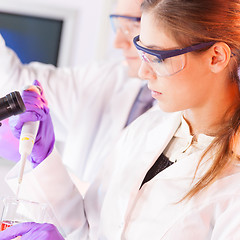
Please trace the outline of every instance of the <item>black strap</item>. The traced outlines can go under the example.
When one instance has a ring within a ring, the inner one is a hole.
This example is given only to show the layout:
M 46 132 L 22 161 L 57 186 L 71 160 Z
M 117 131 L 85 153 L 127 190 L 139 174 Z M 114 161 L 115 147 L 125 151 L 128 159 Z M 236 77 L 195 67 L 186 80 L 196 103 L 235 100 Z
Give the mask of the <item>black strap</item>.
M 140 190 L 145 183 L 149 181 L 154 177 L 160 172 L 162 171 L 173 164 L 173 162 L 172 162 L 162 153 L 151 168 L 149 170 L 145 176 L 145 177 L 141 185 Z

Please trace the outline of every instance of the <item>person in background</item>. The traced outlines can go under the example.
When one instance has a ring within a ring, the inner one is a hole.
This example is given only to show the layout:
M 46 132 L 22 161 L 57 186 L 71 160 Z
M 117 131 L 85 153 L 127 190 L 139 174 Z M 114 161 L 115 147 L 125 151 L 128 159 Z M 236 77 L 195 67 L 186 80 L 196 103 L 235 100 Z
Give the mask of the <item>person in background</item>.
M 45 144 L 47 155 L 41 158 L 41 149 L 36 142 L 32 162 L 35 166 L 34 170 L 24 176 L 24 188 L 29 187 L 24 196 L 36 196 L 37 191 L 30 175 L 34 174 L 44 196 L 49 202 L 66 230 L 79 228 L 79 236 L 74 239 L 141 240 L 177 240 L 204 240 L 208 239 L 215 240 L 240 239 L 240 165 L 239 146 L 240 102 L 238 69 L 240 62 L 240 2 L 235 0 L 211 0 L 210 5 L 208 0 L 199 1 L 187 0 L 144 0 L 142 6 L 141 30 L 140 35 L 134 38 L 134 42 L 142 57 L 142 62 L 139 72 L 141 77 L 148 80 L 148 86 L 161 109 L 167 113 L 163 116 L 159 111 L 150 111 L 139 118 L 125 131 L 98 177 L 90 187 L 84 198 L 75 190 L 52 144 Z M 20 234 L 24 240 L 35 239 L 38 235 L 43 240 L 59 240 L 64 239 L 52 224 L 23 223 L 12 227 L 0 233 L 0 239 L 7 240 Z M 45 107 L 39 108 L 31 102 L 26 108 L 33 110 L 32 114 L 25 113 L 16 117 L 12 125 L 16 136 L 24 122 L 34 120 L 35 112 L 42 116 L 40 124 L 43 129 L 53 132 L 47 111 L 43 111 Z M 24 92 L 24 101 L 31 96 L 35 103 L 47 104 L 40 97 L 30 92 Z M 52 134 L 45 135 L 43 130 L 37 135 L 51 142 Z M 61 191 L 53 193 L 54 185 L 61 181 Z
M 121 49 L 125 59 L 123 62 L 107 62 L 90 64 L 86 66 L 72 69 L 66 68 L 57 68 L 53 66 L 39 63 L 33 63 L 25 65 L 21 64 L 14 52 L 6 47 L 3 39 L 0 39 L 0 59 L 1 93 L 4 94 L 17 89 L 22 90 L 23 86 L 31 84 L 35 79 L 41 82 L 45 91 L 53 119 L 56 137 L 57 142 L 64 142 L 63 161 L 76 176 L 83 182 L 89 183 L 93 180 L 95 175 L 122 132 L 135 118 L 147 110 L 152 106 L 153 99 L 149 90 L 148 90 L 145 82 L 138 78 L 137 74 L 141 61 L 132 41 L 133 37 L 139 33 L 141 12 L 140 7 L 142 0 L 118 0 L 115 12 L 109 17 L 116 32 L 114 44 L 115 48 Z M 4 152 L 6 148 L 0 148 L 0 155 L 9 157 L 9 153 Z M 0 129 L 0 134 L 6 136 L 6 129 L 3 125 Z M 87 188 L 80 183 L 81 187 Z M 3 141 L 8 140 L 4 137 Z

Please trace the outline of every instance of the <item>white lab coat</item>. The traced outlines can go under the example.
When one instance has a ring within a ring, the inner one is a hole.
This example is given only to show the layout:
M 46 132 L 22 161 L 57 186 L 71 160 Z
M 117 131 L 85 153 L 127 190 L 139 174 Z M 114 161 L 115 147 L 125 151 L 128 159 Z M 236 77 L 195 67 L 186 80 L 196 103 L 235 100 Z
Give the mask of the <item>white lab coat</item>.
M 68 239 L 75 240 L 81 239 L 102 240 L 118 240 L 122 239 L 133 240 L 177 240 L 221 240 L 240 239 L 240 165 L 236 165 L 227 171 L 224 177 L 218 180 L 207 189 L 190 200 L 177 203 L 188 191 L 192 183 L 193 177 L 200 155 L 194 157 L 188 157 L 172 165 L 157 175 L 139 190 L 146 173 L 170 141 L 180 123 L 180 113 L 168 114 L 164 115 L 157 110 L 143 115 L 126 130 L 99 176 L 90 187 L 84 199 L 81 196 L 71 182 L 55 150 L 44 162 L 24 177 L 22 191 L 23 196 L 35 200 L 48 201 L 54 209 L 55 215 L 64 228 L 66 234 L 77 228 L 76 232 Z M 204 161 L 197 173 L 195 181 L 199 179 L 210 165 L 211 161 Z M 13 178 L 14 170 L 9 177 Z M 55 190 L 57 185 L 59 191 Z M 9 180 L 14 187 L 14 184 Z
M 25 86 L 31 84 L 35 79 L 39 80 L 43 87 L 49 106 L 55 129 L 56 139 L 58 142 L 64 142 L 63 162 L 83 181 L 91 181 L 102 164 L 103 161 L 116 142 L 125 125 L 130 110 L 143 81 L 136 78 L 129 78 L 127 72 L 127 67 L 123 63 L 117 62 L 113 63 L 91 64 L 87 66 L 72 69 L 66 68 L 56 68 L 50 65 L 35 63 L 27 65 L 22 65 L 16 55 L 10 49 L 6 48 L 4 40 L 0 37 L 0 93 L 3 96 L 11 91 L 18 90 L 22 91 Z

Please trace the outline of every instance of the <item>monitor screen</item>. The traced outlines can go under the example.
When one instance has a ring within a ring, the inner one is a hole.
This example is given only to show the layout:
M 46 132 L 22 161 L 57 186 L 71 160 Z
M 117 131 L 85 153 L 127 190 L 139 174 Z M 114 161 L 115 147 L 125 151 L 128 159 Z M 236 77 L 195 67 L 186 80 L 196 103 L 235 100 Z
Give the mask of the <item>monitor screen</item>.
M 0 12 L 0 32 L 5 40 L 7 45 L 14 50 L 22 62 L 23 63 L 28 63 L 32 61 L 37 61 L 58 66 L 59 50 L 60 49 L 61 37 L 63 26 L 63 20 L 59 19 L 59 20 L 51 18 L 19 14 L 12 13 Z

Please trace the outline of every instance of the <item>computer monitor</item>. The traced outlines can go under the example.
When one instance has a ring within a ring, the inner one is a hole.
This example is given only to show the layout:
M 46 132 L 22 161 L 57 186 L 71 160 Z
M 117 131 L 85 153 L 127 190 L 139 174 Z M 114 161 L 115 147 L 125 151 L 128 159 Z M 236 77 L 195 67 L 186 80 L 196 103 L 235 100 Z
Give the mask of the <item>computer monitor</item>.
M 33 61 L 37 61 L 58 66 L 70 66 L 71 47 L 73 38 L 75 14 L 74 10 L 65 9 L 61 9 L 40 4 L 24 4 L 20 3 L 16 1 L 7 1 L 4 3 L 0 3 L 0 32 L 6 42 L 6 45 L 13 49 L 23 63 L 28 63 Z

